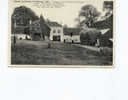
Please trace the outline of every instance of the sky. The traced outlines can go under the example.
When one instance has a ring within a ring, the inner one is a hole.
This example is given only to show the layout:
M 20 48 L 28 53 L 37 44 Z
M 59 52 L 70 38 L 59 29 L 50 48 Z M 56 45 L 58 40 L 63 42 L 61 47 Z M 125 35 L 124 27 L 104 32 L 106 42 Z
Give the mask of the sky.
M 9 6 L 10 9 L 9 9 L 11 13 L 12 13 L 16 6 L 17 7 L 21 6 L 23 5 L 29 7 L 39 16 L 42 14 L 46 20 L 47 19 L 48 19 L 52 21 L 55 21 L 63 25 L 65 24 L 69 26 L 67 27 L 75 27 L 77 23 L 76 22 L 75 20 L 78 16 L 80 10 L 82 6 L 89 4 L 90 4 L 97 8 L 97 10 L 101 12 L 102 14 L 103 12 L 103 1 L 105 0 L 49 0 L 45 1 L 47 0 L 26 0 L 29 1 L 44 1 L 42 2 L 21 2 L 22 1 L 26 1 L 24 0 L 18 0 L 16 1 L 21 1 L 19 2 L 14 2 L 14 0 L 10 0 L 9 4 L 10 8 Z M 52 6 L 54 8 L 51 8 L 51 4 Z M 58 1 L 56 4 L 55 1 Z M 51 2 L 49 2 L 47 3 L 47 1 L 49 1 Z M 46 5 L 47 4 L 48 4 L 47 8 Z M 55 6 L 56 5 L 58 6 Z

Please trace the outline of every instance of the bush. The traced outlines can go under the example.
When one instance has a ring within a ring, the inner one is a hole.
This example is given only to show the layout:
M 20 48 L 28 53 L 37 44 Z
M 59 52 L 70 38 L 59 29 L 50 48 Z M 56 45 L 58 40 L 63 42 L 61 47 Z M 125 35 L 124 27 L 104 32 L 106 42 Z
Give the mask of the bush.
M 107 47 L 105 46 L 112 48 L 113 46 L 113 42 L 111 41 L 107 38 L 101 37 L 100 41 L 100 45 L 103 47 Z
M 100 31 L 93 28 L 87 28 L 86 30 L 82 30 L 80 33 L 80 40 L 82 44 L 89 45 L 95 45 L 97 39 L 100 38 L 101 34 L 101 32 Z

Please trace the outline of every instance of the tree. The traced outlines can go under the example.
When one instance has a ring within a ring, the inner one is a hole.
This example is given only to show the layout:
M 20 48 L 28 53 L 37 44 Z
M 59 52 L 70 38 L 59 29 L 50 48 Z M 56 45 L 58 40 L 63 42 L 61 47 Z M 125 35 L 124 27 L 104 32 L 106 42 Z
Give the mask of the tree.
M 76 27 L 80 29 L 85 29 L 89 27 L 85 24 L 85 20 L 81 20 L 81 18 L 79 17 L 74 20 L 78 22 L 76 26 Z
M 41 35 L 43 38 L 44 40 L 45 38 L 46 35 L 49 39 L 50 34 L 50 30 L 51 30 L 47 24 L 46 23 L 42 15 L 40 17 L 40 27 L 42 32 Z
M 80 33 L 80 40 L 82 44 L 89 45 L 95 45 L 97 39 L 100 39 L 101 33 L 99 30 L 92 28 L 87 28 L 86 30 L 82 30 Z
M 64 23 L 63 28 L 68 28 L 68 26 L 69 25 L 65 24 Z
M 47 18 L 46 21 L 48 24 L 50 21 L 50 19 Z
M 49 37 L 50 37 L 50 31 L 51 29 L 50 28 L 45 21 L 42 15 L 40 17 L 40 25 L 42 33 L 41 34 L 41 38 L 42 36 L 44 40 L 46 35 L 47 36 L 49 41 L 48 44 L 48 48 L 51 48 L 51 45 Z
M 96 21 L 100 14 L 94 6 L 90 5 L 86 5 L 82 7 L 79 13 L 79 18 L 81 16 L 85 17 L 84 23 L 89 27 L 91 27 L 94 22 L 95 21 Z
M 21 7 L 16 7 L 14 10 L 13 14 L 12 15 L 12 22 L 13 24 L 14 20 L 20 25 L 24 26 L 29 25 L 29 21 L 31 20 L 32 21 L 38 20 L 39 19 L 37 15 L 29 8 L 28 8 L 25 6 L 19 6 Z
M 78 16 L 76 19 L 75 17 L 75 20 L 77 23 L 76 27 L 79 28 L 81 28 L 81 24 L 80 19 Z

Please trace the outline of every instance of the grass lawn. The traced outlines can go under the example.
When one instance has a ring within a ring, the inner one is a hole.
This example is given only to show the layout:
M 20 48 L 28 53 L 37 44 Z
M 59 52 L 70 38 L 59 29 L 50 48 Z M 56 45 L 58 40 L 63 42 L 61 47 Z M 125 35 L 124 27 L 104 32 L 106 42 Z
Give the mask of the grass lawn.
M 11 64 L 15 64 L 16 65 L 20 64 L 25 65 L 33 65 L 31 64 L 38 65 L 73 65 L 112 65 L 112 56 L 105 56 L 100 54 L 100 53 L 92 51 L 89 50 L 81 47 L 79 47 L 76 45 L 69 44 L 56 42 L 51 42 L 51 48 L 48 48 L 48 43 L 44 41 L 36 41 L 18 40 L 15 49 L 13 44 L 12 43 L 11 50 Z

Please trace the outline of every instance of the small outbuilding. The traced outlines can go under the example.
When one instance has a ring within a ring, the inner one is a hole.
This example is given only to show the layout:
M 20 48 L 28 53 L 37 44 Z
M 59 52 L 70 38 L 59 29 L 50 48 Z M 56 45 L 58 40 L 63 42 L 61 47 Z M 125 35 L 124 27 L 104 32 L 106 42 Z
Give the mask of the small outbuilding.
M 64 42 L 78 43 L 80 43 L 80 29 L 78 28 L 65 28 L 63 29 L 64 31 Z

